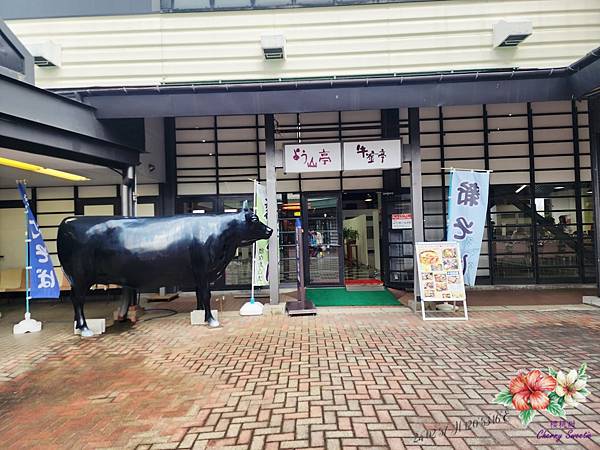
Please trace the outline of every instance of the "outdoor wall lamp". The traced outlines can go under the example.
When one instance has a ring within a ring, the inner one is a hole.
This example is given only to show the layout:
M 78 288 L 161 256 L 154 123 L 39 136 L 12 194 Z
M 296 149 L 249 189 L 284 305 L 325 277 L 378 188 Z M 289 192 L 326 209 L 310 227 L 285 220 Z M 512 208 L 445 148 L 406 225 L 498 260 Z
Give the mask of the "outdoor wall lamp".
M 285 59 L 285 49 L 286 41 L 284 35 L 261 35 L 261 47 L 262 47 L 265 59 L 269 60 L 274 59 Z
M 515 47 L 531 35 L 533 30 L 531 21 L 513 21 L 509 22 L 502 20 L 493 25 L 493 47 Z

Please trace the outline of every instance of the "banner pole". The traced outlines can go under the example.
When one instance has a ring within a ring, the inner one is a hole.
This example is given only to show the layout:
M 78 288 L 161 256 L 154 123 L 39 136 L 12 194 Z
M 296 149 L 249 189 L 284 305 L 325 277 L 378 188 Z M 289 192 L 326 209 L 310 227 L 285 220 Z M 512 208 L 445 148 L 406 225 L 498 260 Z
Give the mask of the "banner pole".
M 252 248 L 252 269 L 251 271 L 252 275 L 251 292 L 251 296 L 250 303 L 253 304 L 255 303 L 255 274 L 256 268 L 255 270 L 256 260 L 256 242 L 254 242 Z M 254 183 L 253 206 L 253 210 L 256 211 L 257 191 L 257 181 L 255 178 Z
M 30 278 L 29 274 L 30 270 L 29 251 L 30 240 L 29 231 L 28 213 L 27 208 L 24 208 L 25 218 L 25 265 L 26 289 L 25 293 L 26 299 L 26 314 L 30 314 L 29 296 L 30 298 Z

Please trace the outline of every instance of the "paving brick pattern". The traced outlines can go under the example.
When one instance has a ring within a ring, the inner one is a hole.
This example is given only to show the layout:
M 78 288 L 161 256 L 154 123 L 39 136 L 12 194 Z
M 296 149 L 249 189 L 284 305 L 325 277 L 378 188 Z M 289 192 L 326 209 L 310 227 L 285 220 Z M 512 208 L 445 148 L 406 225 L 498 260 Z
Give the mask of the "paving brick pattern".
M 258 449 L 489 448 L 600 448 L 600 310 L 550 311 L 472 311 L 469 322 L 424 322 L 401 308 L 357 309 L 322 312 L 318 317 L 290 318 L 283 316 L 241 318 L 233 315 L 221 317 L 223 328 L 190 327 L 187 314 L 138 323 L 135 327 L 88 340 L 72 336 L 60 327 L 46 331 L 36 348 L 16 353 L 19 343 L 6 336 L 0 342 L 0 449 L 42 448 L 47 449 L 129 448 L 136 449 Z M 593 438 L 552 440 L 535 437 L 542 427 L 549 428 L 549 417 L 538 415 L 527 429 L 521 426 L 514 411 L 505 412 L 502 406 L 492 404 L 492 399 L 518 369 L 539 367 L 572 368 L 588 362 L 591 394 L 587 402 L 567 411 L 578 432 L 588 431 Z

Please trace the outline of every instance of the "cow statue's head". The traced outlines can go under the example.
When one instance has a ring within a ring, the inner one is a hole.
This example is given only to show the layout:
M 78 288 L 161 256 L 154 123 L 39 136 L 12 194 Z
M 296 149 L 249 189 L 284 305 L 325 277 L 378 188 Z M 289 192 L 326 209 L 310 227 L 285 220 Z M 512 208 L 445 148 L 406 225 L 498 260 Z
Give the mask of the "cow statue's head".
M 240 214 L 243 216 L 243 230 L 241 242 L 241 245 L 245 246 L 253 243 L 258 240 L 267 239 L 272 235 L 273 230 L 261 222 L 259 218 L 248 206 L 248 202 L 244 201 L 242 210 Z

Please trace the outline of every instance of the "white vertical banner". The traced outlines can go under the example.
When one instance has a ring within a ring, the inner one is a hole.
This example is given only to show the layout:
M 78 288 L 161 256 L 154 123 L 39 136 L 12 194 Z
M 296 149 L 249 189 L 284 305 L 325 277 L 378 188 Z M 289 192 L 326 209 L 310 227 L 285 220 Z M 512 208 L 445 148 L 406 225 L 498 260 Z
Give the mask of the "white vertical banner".
M 269 241 L 266 239 L 257 241 L 255 244 L 254 265 L 254 286 L 264 286 L 269 284 L 268 279 L 268 272 L 269 254 L 268 250 L 269 246 Z M 263 224 L 267 225 L 267 191 L 265 186 L 255 181 L 255 201 L 254 210 L 259 219 Z
M 489 183 L 489 172 L 483 172 L 468 170 L 452 170 L 451 175 L 448 202 L 448 220 L 447 239 L 458 243 L 462 257 L 462 267 L 465 283 L 469 286 L 474 286 L 476 277 L 487 214 Z

